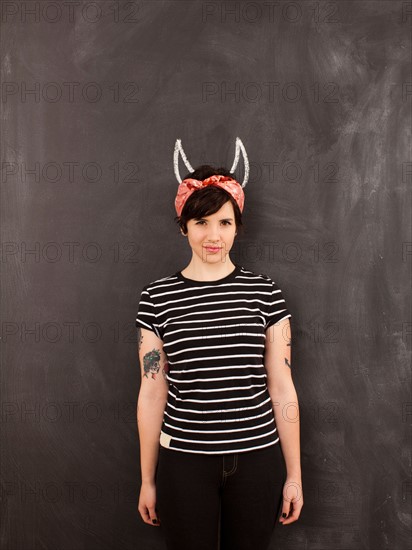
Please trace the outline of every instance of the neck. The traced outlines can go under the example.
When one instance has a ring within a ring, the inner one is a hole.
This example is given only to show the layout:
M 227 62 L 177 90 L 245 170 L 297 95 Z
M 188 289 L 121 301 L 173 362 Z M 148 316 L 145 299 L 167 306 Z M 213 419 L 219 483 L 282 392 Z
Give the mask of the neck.
M 182 275 L 197 280 L 202 281 L 215 280 L 223 278 L 233 272 L 236 266 L 227 254 L 225 263 L 221 261 L 215 262 L 205 262 L 198 258 L 193 256 L 188 266 L 181 271 Z

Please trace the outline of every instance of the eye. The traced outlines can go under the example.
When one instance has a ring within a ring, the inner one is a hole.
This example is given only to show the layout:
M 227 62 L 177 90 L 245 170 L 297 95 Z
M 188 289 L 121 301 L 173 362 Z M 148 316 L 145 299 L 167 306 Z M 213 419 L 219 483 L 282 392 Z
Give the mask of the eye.
M 230 221 L 224 220 L 223 219 L 223 223 L 226 225 L 232 225 Z M 206 223 L 205 220 L 201 220 L 197 222 L 196 221 L 196 225 Z

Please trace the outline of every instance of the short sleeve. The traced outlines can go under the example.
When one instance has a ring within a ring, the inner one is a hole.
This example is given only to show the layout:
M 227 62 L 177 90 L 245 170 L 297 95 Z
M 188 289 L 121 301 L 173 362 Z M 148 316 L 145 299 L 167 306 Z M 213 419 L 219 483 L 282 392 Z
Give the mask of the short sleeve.
M 290 312 L 287 308 L 286 303 L 280 288 L 278 286 L 273 280 L 272 282 L 272 289 L 266 316 L 266 324 L 265 329 L 287 318 L 291 318 L 292 316 Z
M 150 330 L 154 332 L 158 338 L 161 338 L 156 318 L 154 303 L 153 302 L 148 289 L 148 284 L 142 290 L 136 318 L 136 327 L 144 328 Z

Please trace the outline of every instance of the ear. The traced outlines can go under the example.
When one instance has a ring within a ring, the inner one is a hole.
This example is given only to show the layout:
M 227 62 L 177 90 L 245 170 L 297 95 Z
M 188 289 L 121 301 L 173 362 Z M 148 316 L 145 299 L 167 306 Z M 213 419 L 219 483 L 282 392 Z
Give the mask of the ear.
M 177 139 L 175 144 L 173 161 L 174 163 L 174 172 L 176 176 L 178 183 L 180 184 L 182 180 L 180 174 L 178 165 L 179 161 L 179 152 L 189 172 L 193 172 L 194 170 L 187 159 L 186 155 L 181 144 L 181 140 Z
M 235 158 L 231 169 L 229 173 L 234 174 L 235 171 L 239 160 L 240 154 L 241 151 L 243 156 L 244 162 L 244 177 L 241 185 L 243 189 L 246 185 L 249 177 L 249 163 L 245 147 L 239 137 L 236 137 L 236 143 Z

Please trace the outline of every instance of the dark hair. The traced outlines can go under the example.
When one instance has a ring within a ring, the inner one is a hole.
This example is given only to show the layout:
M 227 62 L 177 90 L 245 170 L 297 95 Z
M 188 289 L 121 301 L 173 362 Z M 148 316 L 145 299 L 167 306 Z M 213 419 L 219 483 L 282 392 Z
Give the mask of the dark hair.
M 236 228 L 238 232 L 242 230 L 243 225 L 242 220 L 242 214 L 236 201 L 227 191 L 217 186 L 211 185 L 193 192 L 187 200 L 182 210 L 180 217 L 176 215 L 175 220 L 186 235 L 187 233 L 187 223 L 190 219 L 206 217 L 217 212 L 228 200 L 232 203 L 234 211 Z M 191 178 L 203 180 L 213 175 L 233 176 L 226 167 L 216 168 L 209 165 L 201 165 L 192 172 L 186 175 L 183 179 Z

